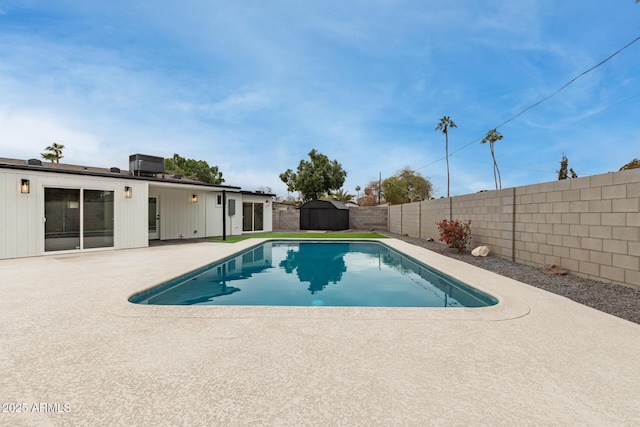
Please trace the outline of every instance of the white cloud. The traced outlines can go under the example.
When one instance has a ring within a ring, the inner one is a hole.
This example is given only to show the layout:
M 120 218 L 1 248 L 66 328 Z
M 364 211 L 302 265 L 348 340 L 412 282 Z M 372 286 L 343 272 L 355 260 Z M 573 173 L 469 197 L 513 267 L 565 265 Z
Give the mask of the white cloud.
M 50 145 L 54 142 L 65 145 L 64 155 L 75 162 L 93 165 L 99 157 L 100 141 L 98 137 L 74 128 L 64 118 L 55 116 L 46 111 L 26 110 L 13 110 L 5 105 L 0 105 L 0 127 L 2 131 L 0 135 L 0 148 L 5 156 L 24 159 L 33 158 L 39 158 L 45 147 Z

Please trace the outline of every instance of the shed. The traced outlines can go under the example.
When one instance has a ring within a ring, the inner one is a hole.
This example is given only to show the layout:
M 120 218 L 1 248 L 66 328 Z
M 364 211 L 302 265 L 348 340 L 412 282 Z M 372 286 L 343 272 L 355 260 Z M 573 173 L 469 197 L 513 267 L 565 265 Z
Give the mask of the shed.
M 303 204 L 300 208 L 300 230 L 345 230 L 349 228 L 349 209 L 344 203 L 335 201 L 319 200 L 313 200 Z

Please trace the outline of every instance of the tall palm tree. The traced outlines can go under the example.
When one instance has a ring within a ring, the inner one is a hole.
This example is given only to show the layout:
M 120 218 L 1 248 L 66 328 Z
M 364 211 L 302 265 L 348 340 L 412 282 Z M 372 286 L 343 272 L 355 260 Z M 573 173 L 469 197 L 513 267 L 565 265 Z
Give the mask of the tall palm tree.
M 494 165 L 494 179 L 496 186 L 496 190 L 500 189 L 502 188 L 501 181 L 500 173 L 498 167 L 495 156 L 494 145 L 495 142 L 503 139 L 503 136 L 498 132 L 496 128 L 489 131 L 481 142 L 483 144 L 489 141 L 490 149 Z M 497 177 L 495 176 L 497 171 Z
M 65 148 L 63 144 L 54 143 L 53 144 L 45 148 L 45 153 L 41 153 L 42 158 L 49 161 L 54 162 L 59 164 L 60 159 L 64 157 L 62 154 L 62 150 Z
M 443 116 L 435 129 L 436 131 L 440 130 L 445 135 L 446 143 L 446 154 L 447 176 L 447 197 L 450 198 L 450 180 L 449 165 L 448 142 L 448 134 L 449 128 L 457 128 L 456 124 L 453 122 L 449 116 Z

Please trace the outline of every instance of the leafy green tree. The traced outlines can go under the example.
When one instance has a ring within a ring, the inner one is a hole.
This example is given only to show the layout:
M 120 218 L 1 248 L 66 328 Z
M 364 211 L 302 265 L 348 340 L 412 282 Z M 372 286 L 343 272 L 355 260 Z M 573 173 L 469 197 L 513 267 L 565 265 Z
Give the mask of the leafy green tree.
M 453 122 L 449 116 L 443 116 L 435 129 L 436 131 L 440 130 L 445 136 L 446 143 L 445 148 L 446 154 L 447 176 L 447 197 L 450 197 L 450 178 L 449 165 L 448 142 L 448 132 L 450 128 L 457 128 L 456 124 Z
M 568 167 L 568 160 L 565 154 L 563 152 L 562 158 L 560 162 L 560 169 L 561 170 L 557 171 L 558 175 L 558 180 L 562 180 L 572 178 L 577 178 L 578 176 L 573 169 Z
M 494 171 L 494 179 L 497 190 L 502 188 L 500 173 L 496 160 L 495 155 L 495 151 L 494 144 L 495 142 L 503 139 L 503 136 L 494 128 L 489 131 L 481 142 L 483 144 L 489 141 L 490 149 L 493 161 Z
M 301 160 L 295 173 L 290 169 L 279 175 L 280 179 L 287 185 L 288 191 L 296 191 L 300 193 L 304 202 L 320 198 L 324 195 L 341 188 L 344 183 L 347 173 L 336 160 L 330 161 L 326 155 L 319 153 L 315 148 L 309 152 L 310 161 Z
M 179 174 L 187 178 L 192 179 L 211 184 L 220 184 L 224 182 L 222 175 L 217 166 L 209 166 L 207 162 L 202 160 L 186 159 L 175 153 L 172 158 L 168 158 L 164 159 L 165 173 Z
M 382 185 L 384 196 L 386 201 L 392 204 L 397 204 L 427 200 L 431 197 L 433 190 L 431 182 L 423 177 L 420 173 L 413 171 L 409 167 L 405 167 L 393 176 L 384 180 Z
M 620 171 L 633 169 L 640 168 L 640 161 L 638 158 L 634 158 L 632 161 L 627 164 L 623 166 L 619 169 Z M 640 1 L 640 0 L 636 0 L 639 1 Z
M 350 194 L 346 191 L 344 189 L 340 189 L 336 191 L 330 192 L 329 196 L 330 196 L 331 200 L 337 201 L 345 203 L 350 201 L 352 200 L 354 196 Z
M 55 163 L 59 164 L 59 160 L 63 158 L 62 151 L 65 147 L 61 144 L 53 143 L 53 144 L 45 148 L 45 152 L 40 154 L 43 159 L 51 161 L 51 163 Z

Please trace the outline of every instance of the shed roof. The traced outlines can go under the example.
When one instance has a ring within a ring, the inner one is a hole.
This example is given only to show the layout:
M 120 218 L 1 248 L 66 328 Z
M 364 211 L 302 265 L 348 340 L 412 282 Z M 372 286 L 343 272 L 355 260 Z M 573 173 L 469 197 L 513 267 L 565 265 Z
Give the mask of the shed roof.
M 299 209 L 339 209 L 344 210 L 344 209 L 348 210 L 348 207 L 343 203 L 338 201 L 324 200 L 312 200 L 305 203 Z

